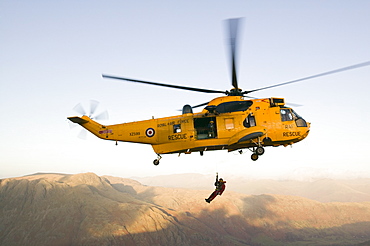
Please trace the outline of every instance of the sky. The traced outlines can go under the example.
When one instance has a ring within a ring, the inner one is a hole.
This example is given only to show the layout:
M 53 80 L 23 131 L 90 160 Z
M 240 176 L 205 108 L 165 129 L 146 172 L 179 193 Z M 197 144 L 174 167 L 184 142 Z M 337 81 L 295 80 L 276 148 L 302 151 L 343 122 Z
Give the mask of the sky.
M 288 102 L 304 105 L 293 109 L 311 123 L 311 132 L 305 140 L 290 147 L 266 148 L 265 154 L 256 162 L 251 161 L 249 151 L 242 155 L 225 151 L 206 152 L 202 158 L 197 152 L 190 155 L 164 155 L 158 167 L 151 164 L 156 157 L 150 145 L 104 141 L 89 134 L 85 140 L 79 139 L 80 126 L 72 128 L 66 117 L 78 115 L 72 108 L 80 102 L 88 109 L 89 100 L 100 101 L 98 112 L 108 110 L 110 118 L 102 124 L 114 124 L 177 115 L 184 104 L 196 105 L 211 100 L 215 95 L 157 87 L 101 78 L 102 73 L 151 81 L 220 90 L 232 89 L 226 30 L 224 19 L 244 17 L 240 32 L 238 60 L 238 83 L 243 90 L 250 90 L 305 77 L 370 60 L 370 2 L 366 0 L 348 1 L 339 0 L 313 1 L 268 0 L 192 1 L 70 1 L 10 1 L 0 0 L 0 178 L 16 177 L 39 172 L 68 173 L 94 172 L 99 175 L 110 175 L 122 177 L 140 177 L 184 173 L 219 174 L 226 177 L 241 176 L 253 178 L 298 179 L 304 176 L 345 178 L 370 177 L 370 117 L 368 113 L 370 66 L 254 93 L 254 97 L 283 97 Z

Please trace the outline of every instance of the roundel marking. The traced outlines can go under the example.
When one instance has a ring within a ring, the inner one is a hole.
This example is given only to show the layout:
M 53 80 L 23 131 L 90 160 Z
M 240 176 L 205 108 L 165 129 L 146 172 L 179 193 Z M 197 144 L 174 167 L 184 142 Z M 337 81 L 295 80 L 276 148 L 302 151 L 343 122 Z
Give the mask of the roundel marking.
M 146 131 L 146 136 L 149 137 L 153 137 L 155 134 L 155 130 L 152 128 L 148 128 Z

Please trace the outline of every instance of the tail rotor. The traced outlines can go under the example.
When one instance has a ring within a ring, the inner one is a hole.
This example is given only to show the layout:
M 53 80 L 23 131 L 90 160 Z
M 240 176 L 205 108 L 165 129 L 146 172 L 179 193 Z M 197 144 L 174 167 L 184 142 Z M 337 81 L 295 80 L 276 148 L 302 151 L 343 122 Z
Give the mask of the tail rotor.
M 84 108 L 81 103 L 77 104 L 73 109 L 78 113 L 82 115 L 86 115 L 90 118 L 96 120 L 108 120 L 109 118 L 109 116 L 107 110 L 104 111 L 98 114 L 96 111 L 100 103 L 98 101 L 94 100 L 90 100 L 90 105 L 88 114 L 87 112 Z
M 107 110 L 100 112 L 97 111 L 98 108 L 100 103 L 98 101 L 94 100 L 90 100 L 89 105 L 89 110 L 87 111 L 82 104 L 83 103 L 79 103 L 75 106 L 73 108 L 74 111 L 83 116 L 87 116 L 91 119 L 99 121 L 103 120 L 107 120 L 109 119 L 109 115 Z M 83 128 L 77 136 L 81 139 L 86 140 L 87 136 L 87 130 Z M 70 127 L 71 129 L 75 127 L 77 125 L 75 124 L 70 122 Z

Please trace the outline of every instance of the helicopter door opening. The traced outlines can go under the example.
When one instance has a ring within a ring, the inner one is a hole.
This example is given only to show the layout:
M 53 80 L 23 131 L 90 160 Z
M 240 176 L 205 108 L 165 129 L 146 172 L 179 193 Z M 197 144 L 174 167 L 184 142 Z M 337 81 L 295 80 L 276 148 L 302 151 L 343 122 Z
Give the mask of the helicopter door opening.
M 198 140 L 203 139 L 217 138 L 217 132 L 216 117 L 207 117 L 205 118 L 194 118 L 194 127 L 196 132 L 196 136 Z

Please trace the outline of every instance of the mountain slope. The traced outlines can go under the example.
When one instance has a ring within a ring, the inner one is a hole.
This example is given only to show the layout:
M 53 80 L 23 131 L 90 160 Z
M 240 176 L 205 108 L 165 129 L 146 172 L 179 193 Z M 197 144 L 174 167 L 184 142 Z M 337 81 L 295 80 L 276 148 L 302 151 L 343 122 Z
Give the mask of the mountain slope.
M 370 203 L 322 203 L 299 197 L 279 195 L 266 195 L 250 196 L 226 191 L 224 195 L 218 197 L 209 205 L 204 200 L 212 190 L 201 190 L 179 189 L 145 186 L 134 180 L 111 177 L 100 177 L 92 173 L 74 175 L 54 174 L 41 174 L 1 180 L 0 187 L 0 245 L 7 245 L 305 245 L 309 243 L 317 245 L 352 245 L 370 240 Z

